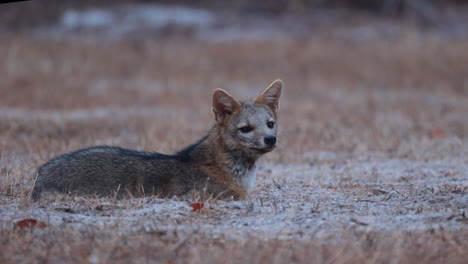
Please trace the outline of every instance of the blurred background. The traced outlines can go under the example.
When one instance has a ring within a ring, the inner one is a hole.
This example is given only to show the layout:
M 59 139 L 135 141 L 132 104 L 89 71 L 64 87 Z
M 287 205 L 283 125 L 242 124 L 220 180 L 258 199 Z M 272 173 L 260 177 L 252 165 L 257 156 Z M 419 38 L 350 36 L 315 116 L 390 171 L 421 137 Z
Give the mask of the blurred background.
M 368 263 L 382 262 L 411 263 L 465 263 L 467 258 L 468 122 L 468 1 L 404 0 L 321 0 L 147 1 L 35 0 L 0 5 L 0 246 L 0 262 L 17 263 L 19 258 L 55 262 L 131 262 L 154 259 L 166 263 L 186 262 L 281 263 L 297 262 Z M 56 155 L 93 145 L 114 145 L 134 149 L 172 153 L 202 137 L 212 127 L 211 98 L 213 89 L 222 88 L 240 100 L 253 98 L 275 79 L 282 79 L 284 84 L 279 113 L 278 147 L 259 161 L 256 184 L 248 201 L 211 205 L 194 214 L 183 201 L 169 200 L 87 201 L 72 198 L 72 203 L 36 204 L 29 199 L 37 167 Z M 32 217 L 47 223 L 49 229 L 23 232 L 12 226 L 19 219 Z
M 394 156 L 419 156 L 413 152 L 439 140 L 451 139 L 438 148 L 456 155 L 452 146 L 465 149 L 468 132 L 467 108 L 468 84 L 468 1 L 402 0 L 266 1 L 162 1 L 136 0 L 98 1 L 46 0 L 0 4 L 0 130 L 2 148 L 16 151 L 32 149 L 41 154 L 40 160 L 61 151 L 97 144 L 111 144 L 141 149 L 155 149 L 172 152 L 202 136 L 211 126 L 210 100 L 212 89 L 223 88 L 243 100 L 253 97 L 274 79 L 282 78 L 286 86 L 280 114 L 285 117 L 281 126 L 282 140 L 281 150 L 270 156 L 272 160 L 308 160 L 304 153 L 319 151 L 354 153 L 380 152 Z M 424 155 L 434 154 L 438 151 L 426 151 Z

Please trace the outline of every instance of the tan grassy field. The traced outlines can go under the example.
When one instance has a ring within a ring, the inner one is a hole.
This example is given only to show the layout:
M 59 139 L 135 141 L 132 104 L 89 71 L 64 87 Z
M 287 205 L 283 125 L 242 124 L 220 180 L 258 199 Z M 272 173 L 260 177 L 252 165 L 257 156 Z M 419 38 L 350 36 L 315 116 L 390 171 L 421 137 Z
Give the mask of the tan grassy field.
M 4 36 L 0 41 L 0 263 L 9 263 L 287 263 L 465 263 L 468 256 L 468 40 L 445 40 L 429 35 L 410 32 L 395 40 L 351 43 L 324 38 L 282 41 L 207 43 L 181 39 L 107 42 L 97 41 L 43 40 L 22 35 Z M 247 201 L 205 201 L 205 209 L 192 213 L 188 198 L 160 199 L 153 197 L 125 200 L 72 198 L 54 203 L 33 203 L 29 198 L 36 167 L 58 154 L 93 145 L 116 145 L 129 148 L 167 153 L 174 152 L 204 135 L 213 123 L 210 109 L 211 91 L 222 87 L 238 98 L 250 99 L 276 78 L 284 79 L 284 96 L 281 101 L 279 147 L 260 162 L 256 186 Z M 31 217 L 47 225 L 30 229 L 15 226 L 15 221 Z

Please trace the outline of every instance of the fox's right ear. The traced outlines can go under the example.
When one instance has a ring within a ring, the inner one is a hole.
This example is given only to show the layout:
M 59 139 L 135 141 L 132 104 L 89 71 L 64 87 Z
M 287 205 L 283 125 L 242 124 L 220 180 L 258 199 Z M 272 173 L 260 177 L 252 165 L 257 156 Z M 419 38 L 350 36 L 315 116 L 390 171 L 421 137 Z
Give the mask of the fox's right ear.
M 212 110 L 215 116 L 215 118 L 218 123 L 222 123 L 227 115 L 230 115 L 241 107 L 241 104 L 237 101 L 229 94 L 225 91 L 221 89 L 217 89 L 213 92 L 212 105 Z

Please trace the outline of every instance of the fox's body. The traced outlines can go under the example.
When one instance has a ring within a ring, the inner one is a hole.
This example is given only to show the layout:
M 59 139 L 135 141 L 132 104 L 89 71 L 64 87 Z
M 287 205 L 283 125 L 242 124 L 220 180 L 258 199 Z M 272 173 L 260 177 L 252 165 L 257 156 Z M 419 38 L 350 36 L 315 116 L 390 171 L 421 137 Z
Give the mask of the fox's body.
M 212 107 L 217 123 L 203 139 L 173 155 L 168 155 L 152 152 L 142 152 L 115 147 L 101 146 L 78 150 L 53 159 L 39 168 L 32 194 L 34 199 L 54 196 L 58 194 L 88 195 L 92 196 L 159 195 L 165 197 L 177 195 L 186 195 L 194 192 L 204 195 L 221 198 L 232 197 L 236 199 L 245 199 L 255 180 L 255 163 L 260 156 L 274 149 L 276 141 L 276 113 L 282 88 L 282 81 L 275 81 L 251 103 L 239 103 L 223 90 L 214 90 Z

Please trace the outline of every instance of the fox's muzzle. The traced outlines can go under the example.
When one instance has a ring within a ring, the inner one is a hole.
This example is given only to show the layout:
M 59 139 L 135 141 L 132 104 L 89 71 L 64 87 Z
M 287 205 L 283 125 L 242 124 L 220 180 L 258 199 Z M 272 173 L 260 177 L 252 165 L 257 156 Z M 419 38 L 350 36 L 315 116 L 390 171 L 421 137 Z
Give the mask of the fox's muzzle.
M 271 147 L 275 145 L 277 140 L 276 138 L 277 137 L 273 135 L 269 135 L 264 137 L 264 143 L 269 147 Z

